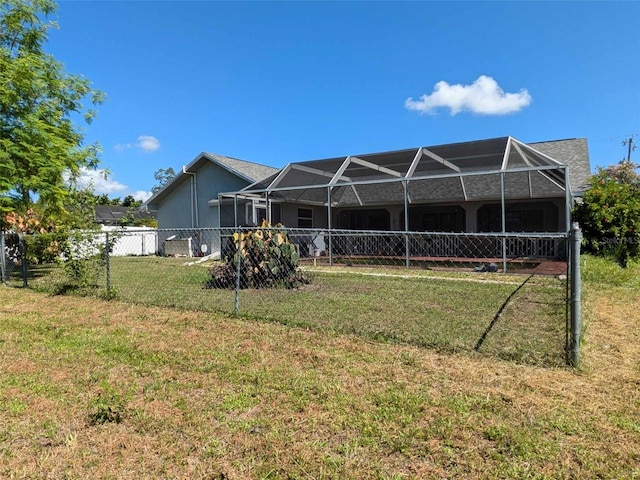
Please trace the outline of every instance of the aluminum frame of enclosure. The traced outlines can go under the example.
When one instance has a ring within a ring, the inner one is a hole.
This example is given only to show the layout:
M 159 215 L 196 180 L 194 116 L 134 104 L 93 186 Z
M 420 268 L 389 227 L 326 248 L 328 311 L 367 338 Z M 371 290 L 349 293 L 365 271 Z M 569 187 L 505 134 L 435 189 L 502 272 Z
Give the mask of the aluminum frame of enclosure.
M 507 202 L 512 200 L 560 198 L 564 199 L 564 234 L 570 230 L 570 212 L 572 199 L 568 166 L 510 136 L 499 139 L 364 155 L 351 155 L 344 157 L 289 164 L 279 172 L 238 192 L 219 194 L 220 204 L 226 198 L 249 200 L 260 200 L 266 203 L 269 220 L 273 202 L 326 207 L 329 244 L 331 240 L 333 209 L 391 205 L 404 205 L 404 233 L 409 233 L 409 206 L 474 201 L 500 201 L 500 234 L 507 235 Z M 235 227 L 239 226 L 236 206 Z M 506 268 L 506 250 L 502 259 Z M 409 263 L 409 252 L 407 248 L 407 266 Z

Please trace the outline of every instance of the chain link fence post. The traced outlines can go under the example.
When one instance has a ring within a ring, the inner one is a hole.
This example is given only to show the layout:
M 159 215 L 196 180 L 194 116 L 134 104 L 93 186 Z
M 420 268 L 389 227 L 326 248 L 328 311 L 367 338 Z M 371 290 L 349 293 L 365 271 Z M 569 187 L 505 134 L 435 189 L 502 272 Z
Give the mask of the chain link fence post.
M 6 273 L 7 269 L 6 262 L 6 254 L 5 241 L 5 237 L 4 233 L 0 232 L 0 281 L 2 285 L 7 285 Z
M 236 234 L 238 239 L 236 253 L 237 257 L 236 268 L 236 283 L 235 287 L 234 308 L 234 314 L 237 315 L 239 310 L 239 300 L 241 281 L 241 242 L 241 237 L 242 233 L 238 230 Z
M 109 237 L 109 233 L 105 231 L 105 256 L 106 278 L 106 285 L 107 295 L 111 291 L 110 270 L 110 258 Z
M 22 233 L 19 237 L 19 249 L 21 257 L 21 264 L 23 283 L 23 288 L 28 288 L 28 273 L 27 254 L 27 250 L 25 237 Z
M 581 285 L 580 258 L 580 253 L 582 237 L 582 232 L 578 223 L 573 223 L 570 238 L 571 245 L 570 247 L 571 251 L 570 260 L 571 265 L 570 270 L 571 294 L 571 334 L 570 357 L 570 362 L 572 366 L 577 367 L 579 362 L 580 352 L 581 318 Z

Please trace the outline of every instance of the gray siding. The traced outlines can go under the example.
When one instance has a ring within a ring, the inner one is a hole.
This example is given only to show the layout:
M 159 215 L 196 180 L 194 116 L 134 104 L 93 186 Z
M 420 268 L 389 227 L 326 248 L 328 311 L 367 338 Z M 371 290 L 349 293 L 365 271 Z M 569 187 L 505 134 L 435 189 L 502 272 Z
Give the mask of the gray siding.
M 191 207 L 191 200 L 190 179 L 187 177 L 179 184 L 171 195 L 166 197 L 157 205 L 158 215 L 158 227 L 162 229 L 167 228 L 187 228 L 192 227 L 192 219 L 190 211 Z
M 202 227 L 219 227 L 218 206 L 208 206 L 209 200 L 217 200 L 219 193 L 239 190 L 247 186 L 248 182 L 216 164 L 207 161 L 196 173 L 197 207 L 197 224 L 191 210 L 196 208 L 192 203 L 192 175 L 183 175 L 179 182 L 173 189 L 170 195 L 167 195 L 154 205 L 158 211 L 158 228 L 163 229 Z
M 322 206 L 312 206 L 300 204 L 301 205 L 288 203 L 286 204 L 282 204 L 282 222 L 285 227 L 294 228 L 299 228 L 298 221 L 298 208 L 312 209 L 313 213 L 313 228 L 327 228 L 327 209 Z
M 208 162 L 198 170 L 196 179 L 197 183 L 198 201 L 199 227 L 219 227 L 218 207 L 209 207 L 208 200 L 218 200 L 218 193 L 241 190 L 250 183 L 238 177 L 232 173 L 211 162 Z

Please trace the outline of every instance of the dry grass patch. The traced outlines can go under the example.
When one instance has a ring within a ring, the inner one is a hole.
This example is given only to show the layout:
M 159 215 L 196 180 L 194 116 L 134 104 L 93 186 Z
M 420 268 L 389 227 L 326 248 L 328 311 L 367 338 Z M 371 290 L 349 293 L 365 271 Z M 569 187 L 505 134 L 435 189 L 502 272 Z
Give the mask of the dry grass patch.
M 600 287 L 587 283 L 586 357 L 582 371 L 515 364 L 476 354 L 444 354 L 413 346 L 382 343 L 357 337 L 223 317 L 213 313 L 198 313 L 73 297 L 54 297 L 16 289 L 0 288 L 0 409 L 0 478 L 112 478 L 116 479 L 187 478 L 217 479 L 272 478 L 632 478 L 640 475 L 640 381 L 637 316 L 627 317 L 640 309 L 639 295 L 625 295 L 624 287 Z M 104 422 L 90 416 L 97 411 L 105 414 Z M 119 421 L 106 415 L 111 411 L 120 415 Z

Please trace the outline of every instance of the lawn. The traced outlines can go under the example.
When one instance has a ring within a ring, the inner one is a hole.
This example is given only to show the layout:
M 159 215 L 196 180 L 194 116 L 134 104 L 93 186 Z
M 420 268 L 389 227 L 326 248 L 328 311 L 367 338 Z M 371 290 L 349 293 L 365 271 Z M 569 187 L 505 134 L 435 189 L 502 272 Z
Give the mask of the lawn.
M 437 272 L 428 270 L 376 267 L 333 267 L 306 270 L 312 282 L 297 289 L 247 289 L 241 291 L 238 300 L 240 317 L 268 321 L 328 332 L 354 334 L 367 339 L 397 342 L 446 351 L 460 351 L 479 352 L 524 363 L 546 366 L 560 366 L 565 364 L 565 311 L 566 281 L 551 277 L 473 273 Z M 110 267 L 112 291 L 117 299 L 138 304 L 174 307 L 182 309 L 230 314 L 234 313 L 235 295 L 233 290 L 203 288 L 209 274 L 207 264 L 185 266 L 185 259 L 150 257 L 112 257 Z M 50 291 L 60 287 L 63 278 L 48 271 L 44 275 L 31 281 L 32 286 Z
M 401 342 L 377 341 L 366 336 L 233 317 L 218 313 L 149 306 L 87 297 L 51 295 L 17 288 L 0 288 L 0 478 L 198 479 L 461 478 L 547 479 L 570 478 L 638 478 L 640 474 L 640 330 L 636 324 L 640 301 L 640 268 L 624 271 L 592 259 L 586 259 L 584 359 L 580 370 L 529 365 L 466 351 L 445 352 Z

